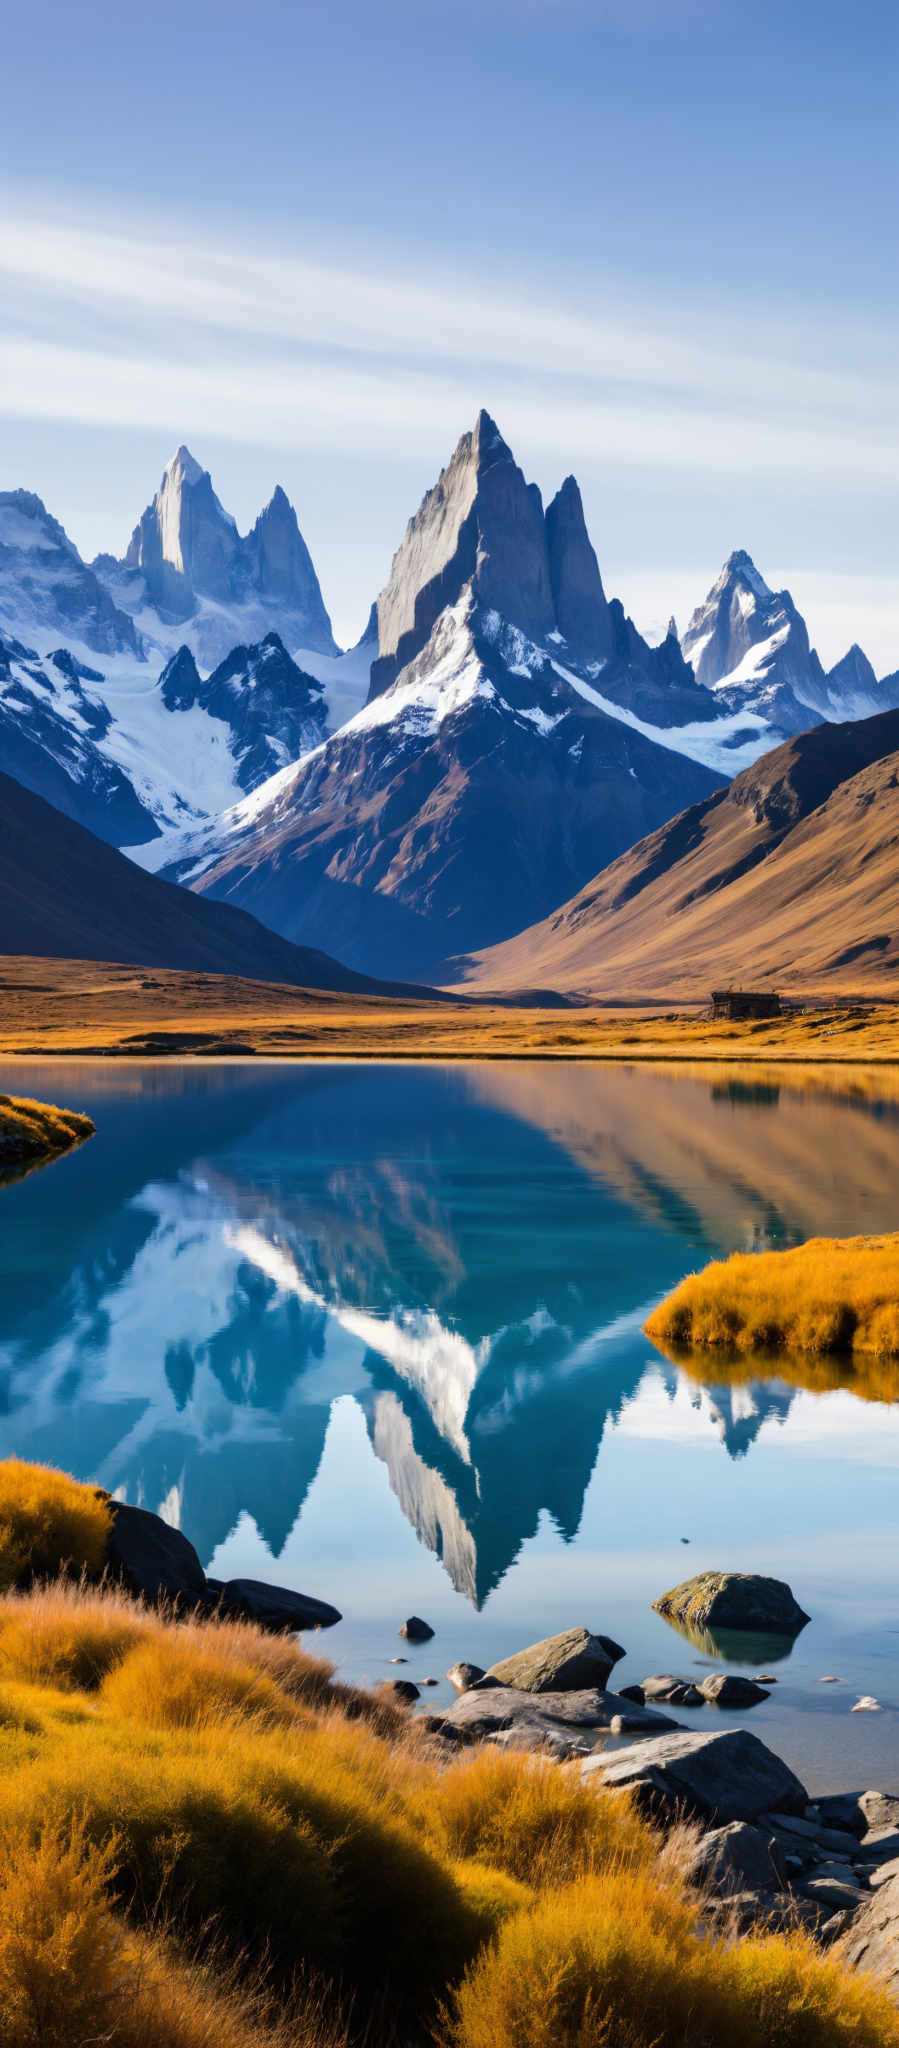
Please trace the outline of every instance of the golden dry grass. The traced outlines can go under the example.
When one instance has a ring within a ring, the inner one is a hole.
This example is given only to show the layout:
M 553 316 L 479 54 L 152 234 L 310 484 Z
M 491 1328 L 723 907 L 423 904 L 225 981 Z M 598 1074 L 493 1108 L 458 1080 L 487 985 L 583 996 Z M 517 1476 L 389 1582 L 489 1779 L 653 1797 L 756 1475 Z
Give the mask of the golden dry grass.
M 28 1098 L 0 1095 L 0 1175 L 4 1178 L 17 1177 L 23 1168 L 49 1160 L 79 1144 L 94 1133 L 95 1126 L 87 1115 Z
M 664 1000 L 569 1008 L 501 1007 L 487 996 L 476 1003 L 398 1001 L 305 991 L 220 976 L 23 956 L 4 959 L 0 1052 L 16 1055 L 110 1055 L 159 1058 L 259 1056 L 304 1059 L 573 1059 L 732 1062 L 899 1063 L 899 1000 L 839 1006 L 811 990 L 809 1010 L 765 1024 L 710 1023 L 701 1001 L 673 1012 Z
M 0 1591 L 28 1579 L 58 1574 L 65 1570 L 102 1572 L 105 1562 L 111 1519 L 108 1504 L 92 1487 L 81 1484 L 62 1472 L 14 1458 L 0 1461 Z
M 648 1318 L 644 1330 L 659 1346 L 755 1354 L 790 1353 L 861 1355 L 884 1361 L 899 1361 L 899 1234 L 842 1239 L 815 1238 L 790 1251 L 734 1255 L 686 1278 Z
M 790 2048 L 899 2048 L 899 2017 L 866 1979 L 845 1977 L 802 1936 L 729 1945 L 701 1937 L 695 1898 L 686 1892 L 672 1853 L 623 1798 L 539 1758 L 472 1750 L 448 1764 L 411 1719 L 334 1682 L 329 1664 L 244 1622 L 186 1620 L 130 1602 L 120 1590 L 61 1581 L 0 1597 L 0 2042 L 11 2048 L 316 2048 L 507 2048 L 711 2048 L 711 2043 Z

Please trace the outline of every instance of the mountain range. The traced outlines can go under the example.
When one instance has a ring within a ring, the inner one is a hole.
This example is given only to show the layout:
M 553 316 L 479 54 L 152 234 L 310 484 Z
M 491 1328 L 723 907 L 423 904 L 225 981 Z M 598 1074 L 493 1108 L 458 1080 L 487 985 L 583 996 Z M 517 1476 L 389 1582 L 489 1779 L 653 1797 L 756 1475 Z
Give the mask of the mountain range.
M 409 523 L 360 643 L 341 654 L 294 510 L 280 485 L 244 537 L 188 448 L 179 447 L 121 556 L 99 555 L 90 565 L 33 492 L 0 492 L 0 761 L 25 788 L 153 872 L 250 911 L 287 941 L 335 951 L 360 973 L 425 980 L 451 976 L 502 987 L 524 955 L 547 962 L 520 985 L 570 987 L 573 967 L 542 930 L 558 914 L 585 930 L 579 898 L 601 872 L 665 830 L 686 806 L 702 806 L 786 738 L 877 717 L 899 703 L 899 672 L 879 680 L 858 646 L 826 673 L 788 591 L 772 591 L 745 550 L 735 550 L 684 632 L 652 646 L 604 588 L 576 480 L 570 475 L 547 505 L 483 410 Z M 720 830 L 742 814 L 737 797 Z
M 854 722 L 819 725 L 774 749 L 708 800 L 690 807 L 609 866 L 549 918 L 466 964 L 460 978 L 471 989 L 515 989 L 523 976 L 568 993 L 682 999 L 705 997 L 713 986 L 771 984 L 780 987 L 888 991 L 899 968 L 899 709 Z

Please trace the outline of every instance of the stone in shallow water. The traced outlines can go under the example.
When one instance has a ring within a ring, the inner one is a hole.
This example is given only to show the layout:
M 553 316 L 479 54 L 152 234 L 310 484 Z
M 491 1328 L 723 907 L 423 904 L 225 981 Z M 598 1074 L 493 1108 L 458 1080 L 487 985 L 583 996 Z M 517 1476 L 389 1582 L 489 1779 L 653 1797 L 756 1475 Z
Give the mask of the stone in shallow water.
M 768 1630 L 786 1635 L 796 1635 L 810 1619 L 800 1607 L 786 1583 L 758 1574 L 706 1571 L 677 1586 L 652 1603 L 655 1611 L 689 1628 L 758 1631 Z
M 614 1664 L 625 1654 L 622 1648 L 609 1637 L 594 1634 L 580 1626 L 534 1644 L 493 1665 L 487 1675 L 501 1685 L 536 1693 L 574 1691 L 590 1687 L 604 1689 Z
M 398 1632 L 400 1636 L 412 1642 L 425 1642 L 431 1640 L 434 1635 L 434 1629 L 420 1617 L 414 1615 L 407 1618 L 401 1626 Z
M 515 1727 L 610 1730 L 615 1717 L 625 1716 L 629 1727 L 662 1732 L 679 1726 L 670 1717 L 626 1701 L 619 1695 L 600 1689 L 590 1689 L 558 1694 L 533 1694 L 520 1689 L 496 1686 L 488 1689 L 473 1688 L 462 1695 L 446 1712 L 449 1722 L 484 1737 L 497 1730 Z
M 671 1814 L 681 1810 L 691 1815 L 721 1821 L 754 1819 L 771 1811 L 804 1814 L 809 1795 L 793 1772 L 747 1729 L 705 1734 L 686 1731 L 635 1744 L 623 1752 L 590 1760 L 583 1766 L 585 1776 L 598 1770 L 607 1785 L 632 1788 L 639 1805 Z
M 420 1698 L 419 1688 L 410 1680 L 396 1680 L 386 1681 L 378 1688 L 379 1696 L 391 1700 L 400 1705 L 411 1705 Z
M 485 1677 L 485 1670 L 477 1664 L 462 1660 L 449 1669 L 446 1674 L 447 1678 L 457 1692 L 461 1693 L 467 1691 Z
M 767 1690 L 752 1680 L 737 1674 L 723 1673 L 711 1675 L 703 1681 L 699 1689 L 704 1699 L 710 1703 L 726 1709 L 734 1709 L 753 1705 L 769 1697 Z
M 703 1704 L 702 1693 L 692 1681 L 669 1674 L 653 1674 L 642 1681 L 641 1689 L 646 1701 L 662 1701 L 669 1704 L 681 1706 L 694 1706 Z
M 236 1579 L 226 1583 L 220 1599 L 221 1612 L 239 1615 L 272 1632 L 298 1632 L 333 1626 L 342 1618 L 339 1610 L 327 1603 L 289 1589 L 277 1587 L 250 1579 Z

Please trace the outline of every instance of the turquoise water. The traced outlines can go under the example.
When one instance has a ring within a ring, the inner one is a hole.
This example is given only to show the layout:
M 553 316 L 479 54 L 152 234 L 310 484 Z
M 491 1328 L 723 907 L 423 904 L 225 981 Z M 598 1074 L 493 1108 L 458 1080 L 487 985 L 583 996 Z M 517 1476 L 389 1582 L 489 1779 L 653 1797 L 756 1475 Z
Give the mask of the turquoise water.
M 51 1460 L 179 1521 L 214 1574 L 265 1576 L 335 1601 L 345 1617 L 325 1643 L 345 1674 L 376 1684 L 404 1652 L 410 1676 L 440 1678 L 427 1703 L 451 1697 L 442 1674 L 461 1655 L 485 1664 L 532 1639 L 582 1621 L 626 1644 L 620 1684 L 662 1669 L 694 1676 L 725 1657 L 682 1638 L 650 1610 L 652 1598 L 701 1567 L 757 1569 L 785 1577 L 813 1619 L 789 1654 L 753 1645 L 743 1661 L 778 1673 L 770 1699 L 742 1718 L 794 1764 L 812 1788 L 899 1784 L 899 1407 L 759 1378 L 741 1386 L 702 1384 L 660 1358 L 640 1332 L 648 1308 L 686 1272 L 722 1250 L 794 1243 L 813 1233 L 899 1228 L 899 1105 L 872 1093 L 783 1088 L 769 1075 L 528 1064 L 447 1066 L 108 1063 L 6 1063 L 0 1087 L 88 1109 L 99 1133 L 84 1149 L 0 1193 L 0 1452 Z M 433 1644 L 406 1649 L 395 1630 L 415 1610 L 437 1630 Z M 883 1702 L 882 1714 L 849 1713 L 866 1692 Z M 688 1725 L 722 1725 L 710 1707 Z

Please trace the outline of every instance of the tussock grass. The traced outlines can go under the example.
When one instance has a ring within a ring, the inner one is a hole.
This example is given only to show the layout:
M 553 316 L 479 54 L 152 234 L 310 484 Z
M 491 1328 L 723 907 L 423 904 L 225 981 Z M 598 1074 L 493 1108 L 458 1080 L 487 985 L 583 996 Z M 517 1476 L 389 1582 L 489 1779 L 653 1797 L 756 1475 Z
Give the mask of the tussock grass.
M 90 1116 L 30 1099 L 0 1095 L 0 1169 L 63 1152 L 94 1134 L 95 1126 Z
M 444 2021 L 442 2048 L 651 2048 L 791 2048 L 887 2048 L 899 2041 L 899 2016 L 890 2001 L 864 1978 L 849 1978 L 801 1933 L 748 1939 L 734 1945 L 697 1939 L 694 1903 L 670 1884 L 660 1886 L 646 1871 L 623 1871 L 613 1876 L 587 1877 L 560 1891 L 546 1893 L 530 1908 L 512 1917 L 470 1968 Z
M 186 1619 L 129 1601 L 120 1589 L 61 1580 L 0 1596 L 0 2044 L 21 2048 L 429 2048 L 659 2048 L 899 2048 L 899 2016 L 868 1980 L 846 1976 L 801 1935 L 733 1943 L 701 1937 L 697 1900 L 679 1874 L 677 1837 L 662 1843 L 626 1800 L 538 1757 L 474 1750 L 447 1764 L 405 1713 L 336 1682 L 330 1664 L 243 1621 Z M 62 1474 L 47 1473 L 42 1507 L 37 1468 L 24 1468 L 36 1528 L 57 1527 Z
M 91 1486 L 83 1485 L 62 1472 L 13 1458 L 0 1461 L 0 1590 L 67 1570 L 103 1572 L 112 1517 L 107 1502 Z
M 899 1362 L 899 1234 L 843 1239 L 816 1238 L 790 1251 L 734 1255 L 686 1278 L 646 1321 L 645 1333 L 661 1347 L 762 1354 L 786 1352 L 860 1355 Z

